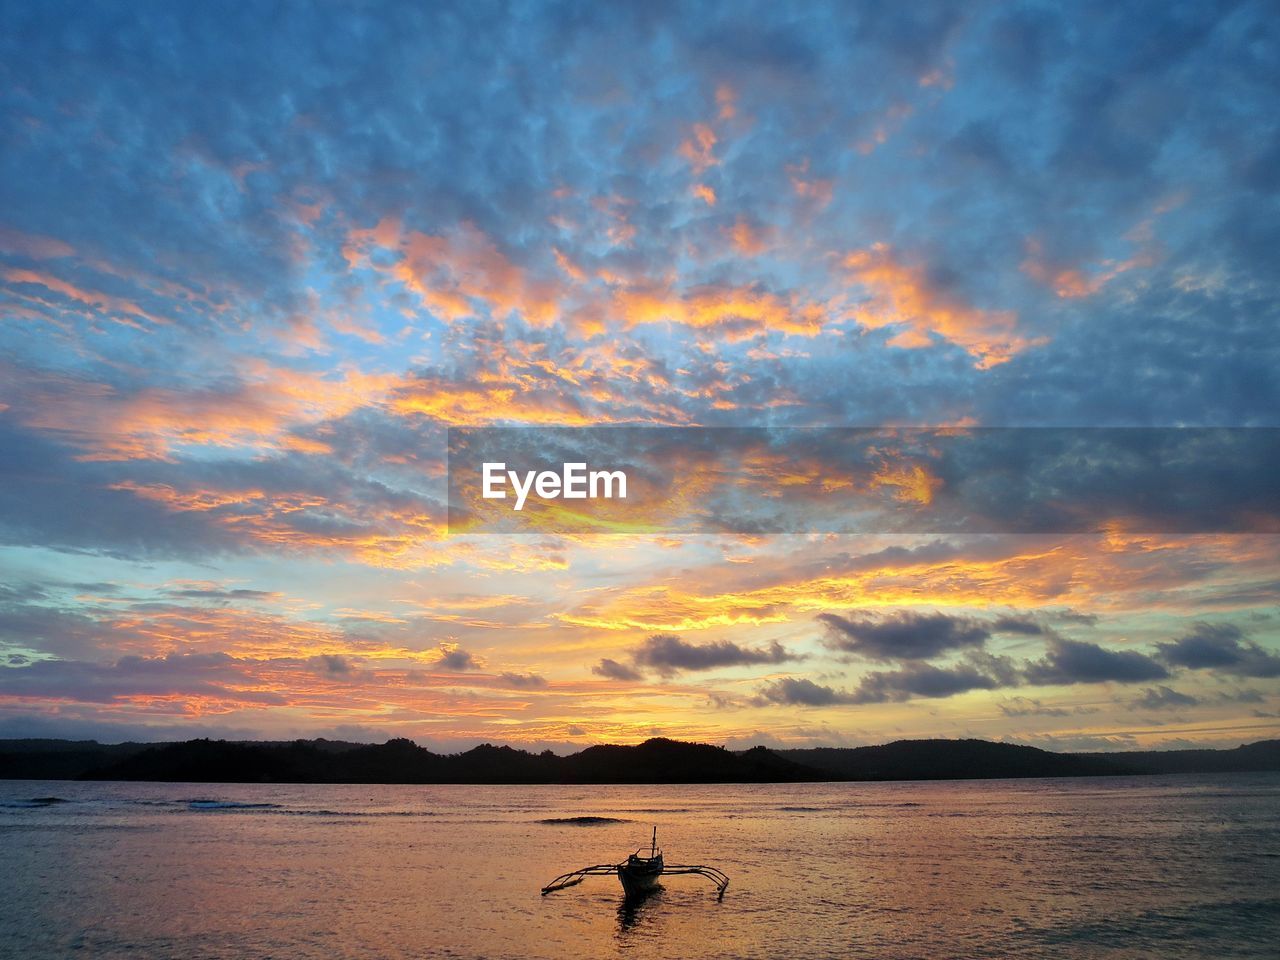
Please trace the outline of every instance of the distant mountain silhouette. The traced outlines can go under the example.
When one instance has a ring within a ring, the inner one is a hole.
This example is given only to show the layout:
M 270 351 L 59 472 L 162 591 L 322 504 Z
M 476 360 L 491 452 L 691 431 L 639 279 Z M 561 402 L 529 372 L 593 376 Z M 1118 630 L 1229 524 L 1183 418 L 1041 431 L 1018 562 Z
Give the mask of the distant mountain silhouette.
M 68 779 L 187 782 L 571 784 L 644 783 L 724 783 L 957 779 L 1137 775 L 1173 773 L 1280 771 L 1280 740 L 1262 741 L 1230 750 L 1195 750 L 1061 754 L 1035 748 L 977 740 L 905 740 L 874 747 L 730 751 L 720 747 L 656 738 L 635 746 L 593 746 L 566 757 L 486 744 L 456 755 L 439 755 L 403 738 L 372 745 L 323 740 L 272 742 L 195 740 L 179 743 L 102 745 L 94 741 L 22 740 L 0 741 L 0 779 Z
M 1120 755 L 1085 756 L 1055 753 L 1032 747 L 969 739 L 957 740 L 932 739 L 898 741 L 883 745 L 854 748 L 825 748 L 781 750 L 779 754 L 792 760 L 827 772 L 841 780 L 865 780 L 968 779 L 1113 775 L 1130 770 L 1116 762 Z
M 900 740 L 885 745 L 854 748 L 823 748 L 778 750 L 778 755 L 823 771 L 840 780 L 932 780 L 1137 775 L 1180 773 L 1280 771 L 1280 740 L 1261 741 L 1229 750 L 1185 750 L 1101 753 L 1056 753 L 1032 747 L 973 739 L 953 740 Z

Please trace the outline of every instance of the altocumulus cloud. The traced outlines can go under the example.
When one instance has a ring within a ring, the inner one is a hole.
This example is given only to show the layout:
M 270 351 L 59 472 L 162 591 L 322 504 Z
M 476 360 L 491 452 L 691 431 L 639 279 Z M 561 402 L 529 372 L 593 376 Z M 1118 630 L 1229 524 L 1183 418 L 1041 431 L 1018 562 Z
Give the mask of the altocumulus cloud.
M 805 678 L 784 678 L 762 685 L 753 702 L 757 705 L 772 704 L 806 706 L 852 705 L 903 701 L 917 697 L 944 698 L 976 689 L 993 689 L 1002 685 L 1001 680 L 970 664 L 963 664 L 952 667 L 938 667 L 917 661 L 897 670 L 876 672 L 864 676 L 855 691 L 847 691 L 816 683 Z
M 994 634 L 1005 633 L 1027 636 L 1046 635 L 1051 633 L 1036 620 L 1025 616 L 1007 615 L 988 621 L 972 617 L 910 611 L 899 611 L 882 617 L 846 616 L 829 613 L 818 614 L 817 619 L 827 627 L 827 645 L 833 649 L 856 654 L 875 661 L 925 660 L 956 650 L 981 648 Z
M 592 667 L 592 673 L 596 675 L 611 679 L 633 682 L 643 679 L 642 674 L 637 670 L 610 658 L 602 658 L 598 664 Z
M 757 705 L 772 704 L 808 706 L 824 706 L 856 703 L 853 694 L 824 685 L 818 684 L 806 678 L 795 678 L 787 677 L 768 683 L 761 687 L 754 701 Z
M 829 645 L 835 649 L 858 654 L 873 660 L 926 659 L 957 649 L 982 646 L 991 634 L 991 629 L 976 619 L 936 613 L 930 614 L 903 611 L 880 619 L 865 617 L 848 617 L 827 613 L 820 614 L 817 619 L 828 627 Z
M 854 693 L 854 703 L 876 703 L 907 700 L 914 697 L 943 698 L 978 689 L 988 690 L 1001 686 L 1000 679 L 966 663 L 952 667 L 938 667 L 925 663 L 911 663 L 899 670 L 878 672 L 866 675 Z
M 1150 656 L 1134 651 L 1114 651 L 1105 649 L 1097 644 L 1054 637 L 1049 640 L 1046 658 L 1028 663 L 1025 672 L 1027 682 L 1037 685 L 1067 685 L 1081 683 L 1111 682 L 1130 683 L 1168 678 L 1169 672 L 1163 665 Z
M 630 651 L 631 667 L 610 659 L 603 659 L 591 671 L 597 675 L 623 680 L 638 680 L 646 669 L 665 677 L 670 677 L 685 671 L 703 671 L 727 667 L 776 664 L 801 659 L 799 655 L 792 653 L 775 641 L 762 648 L 744 647 L 727 640 L 698 644 L 689 643 L 672 634 L 654 634 Z
M 1186 635 L 1174 641 L 1156 644 L 1161 658 L 1169 665 L 1191 669 L 1211 669 L 1240 676 L 1263 678 L 1280 676 L 1280 657 L 1264 649 L 1255 642 L 1246 640 L 1242 630 L 1233 624 L 1213 624 L 1201 621 L 1196 623 Z
M 1201 702 L 1198 698 L 1181 692 L 1164 685 L 1160 685 L 1150 688 L 1145 688 L 1141 696 L 1130 702 L 1129 706 L 1135 709 L 1155 710 L 1194 706 Z
M 463 649 L 455 644 L 440 644 L 441 655 L 434 665 L 450 671 L 461 672 L 479 669 L 481 665 L 472 653 Z
M 521 674 L 510 672 L 503 672 L 499 674 L 499 679 L 509 687 L 524 689 L 542 689 L 547 687 L 548 683 L 544 677 L 533 673 Z

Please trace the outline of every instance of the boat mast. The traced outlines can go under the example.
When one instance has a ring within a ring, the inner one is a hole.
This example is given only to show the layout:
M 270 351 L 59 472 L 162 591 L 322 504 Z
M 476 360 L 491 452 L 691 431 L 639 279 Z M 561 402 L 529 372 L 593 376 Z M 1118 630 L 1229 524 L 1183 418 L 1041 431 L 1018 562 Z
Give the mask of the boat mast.
M 656 855 L 656 824 L 653 828 L 653 833 L 651 845 L 651 859 Z

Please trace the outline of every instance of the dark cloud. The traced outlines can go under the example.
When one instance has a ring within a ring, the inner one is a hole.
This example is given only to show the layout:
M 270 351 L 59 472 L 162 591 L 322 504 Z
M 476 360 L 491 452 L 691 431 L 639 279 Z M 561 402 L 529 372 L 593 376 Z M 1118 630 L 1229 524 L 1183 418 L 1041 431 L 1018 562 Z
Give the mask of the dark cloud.
M 864 676 L 853 696 L 853 703 L 877 703 L 906 700 L 917 697 L 928 698 L 944 698 L 977 689 L 989 690 L 1001 686 L 1000 680 L 970 664 L 963 664 L 952 667 L 938 667 L 925 663 L 911 663 L 898 670 L 872 673 Z
M 0 542 L 20 546 L 37 545 L 76 552 L 94 552 L 114 557 L 203 556 L 218 555 L 233 545 L 234 537 L 197 511 L 172 513 L 156 503 L 111 486 L 125 475 L 117 465 L 77 461 L 74 451 L 15 424 L 0 411 Z
M 1199 698 L 1177 691 L 1165 685 L 1159 685 L 1152 688 L 1146 688 L 1142 691 L 1142 695 L 1129 703 L 1132 709 L 1156 710 L 1194 706 L 1202 702 Z
M 1028 664 L 1025 671 L 1026 682 L 1038 685 L 1067 685 L 1081 683 L 1114 682 L 1127 683 L 1164 679 L 1169 676 L 1168 670 L 1152 657 L 1133 651 L 1111 651 L 1096 644 L 1055 637 L 1048 640 L 1048 651 L 1046 657 Z
M 693 645 L 671 634 L 658 634 L 649 637 L 630 653 L 637 668 L 651 669 L 663 676 L 672 676 L 682 671 L 701 671 L 726 667 L 783 663 L 798 658 L 775 641 L 765 648 L 758 649 L 743 647 L 726 640 Z
M 68 604 L 0 603 L 0 641 L 7 646 L 35 650 L 67 659 L 85 658 L 96 653 L 109 653 L 138 639 L 136 630 L 101 615 L 101 611 L 91 607 L 78 607 Z
M 1001 616 L 990 623 L 990 628 L 993 633 L 1010 633 L 1029 636 L 1042 635 L 1048 632 L 1041 623 L 1029 617 Z
M 252 671 L 254 663 L 222 653 L 203 654 L 173 654 L 161 657 L 125 656 L 112 663 L 47 659 L 34 661 L 25 666 L 0 670 L 0 694 L 56 700 L 103 703 L 141 696 L 205 698 L 259 706 L 287 706 L 290 700 L 279 692 L 257 689 L 259 679 Z
M 481 665 L 472 653 L 456 645 L 442 644 L 440 650 L 440 655 L 435 664 L 444 669 L 456 672 L 462 672 L 480 669 Z
M 355 667 L 349 658 L 343 655 L 332 654 L 328 655 L 320 655 L 310 659 L 321 674 L 336 677 L 347 677 L 355 673 Z
M 964 663 L 950 667 L 939 667 L 918 661 L 909 663 L 897 670 L 875 672 L 865 675 L 854 690 L 848 691 L 816 683 L 806 678 L 784 678 L 764 684 L 757 692 L 754 703 L 812 706 L 853 705 L 903 701 L 915 698 L 945 698 L 976 689 L 993 689 L 1003 685 L 1000 679 L 970 663 Z
M 1266 701 L 1266 696 L 1260 691 L 1252 689 L 1238 689 L 1234 691 L 1223 692 L 1218 695 L 1217 699 L 1222 702 L 1233 703 L 1262 703 Z
M 592 667 L 592 673 L 610 679 L 633 682 L 643 679 L 642 673 L 615 660 L 603 657 L 598 664 Z
M 1006 702 L 996 704 L 998 708 L 1006 717 L 1045 716 L 1063 717 L 1071 715 L 1071 711 L 1066 709 L 1047 706 L 1037 699 L 1020 696 L 1009 697 Z
M 280 594 L 266 591 L 243 588 L 228 589 L 216 588 L 188 588 L 168 591 L 170 596 L 188 599 L 194 599 L 229 602 L 234 601 L 265 601 L 279 598 Z
M 860 702 L 851 694 L 825 685 L 817 684 L 805 678 L 783 678 L 763 685 L 758 691 L 757 702 L 785 705 L 814 706 L 825 706 Z
M 499 674 L 500 680 L 508 686 L 523 689 L 542 689 L 548 687 L 548 681 L 543 677 L 534 673 L 522 674 L 511 672 L 503 672 Z
M 1195 624 L 1191 631 L 1175 641 L 1158 643 L 1157 647 L 1163 660 L 1173 666 L 1195 669 L 1212 669 L 1222 673 L 1248 677 L 1267 678 L 1280 676 L 1280 656 L 1263 648 L 1255 642 L 1244 639 L 1244 633 L 1238 626 L 1228 623 L 1214 624 L 1201 621 Z
M 975 619 L 938 613 L 928 614 L 903 611 L 880 618 L 862 617 L 846 617 L 829 613 L 818 614 L 818 619 L 829 627 L 829 643 L 833 648 L 880 661 L 927 659 L 955 649 L 981 647 L 991 635 L 991 628 Z

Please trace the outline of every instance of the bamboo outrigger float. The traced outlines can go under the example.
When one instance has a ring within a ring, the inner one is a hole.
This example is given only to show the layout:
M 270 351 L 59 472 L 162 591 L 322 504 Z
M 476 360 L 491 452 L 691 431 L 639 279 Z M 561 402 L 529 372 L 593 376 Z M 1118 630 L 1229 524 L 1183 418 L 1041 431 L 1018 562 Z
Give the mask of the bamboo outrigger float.
M 645 857 L 642 847 L 621 863 L 589 866 L 561 875 L 542 888 L 541 893 L 545 895 L 579 884 L 588 876 L 599 875 L 617 875 L 627 898 L 641 897 L 657 888 L 660 876 L 669 875 L 694 874 L 706 877 L 716 884 L 718 899 L 722 899 L 730 878 L 717 868 L 705 865 L 687 865 L 665 864 L 662 851 L 656 847 L 656 829 L 655 825 L 649 854 Z

